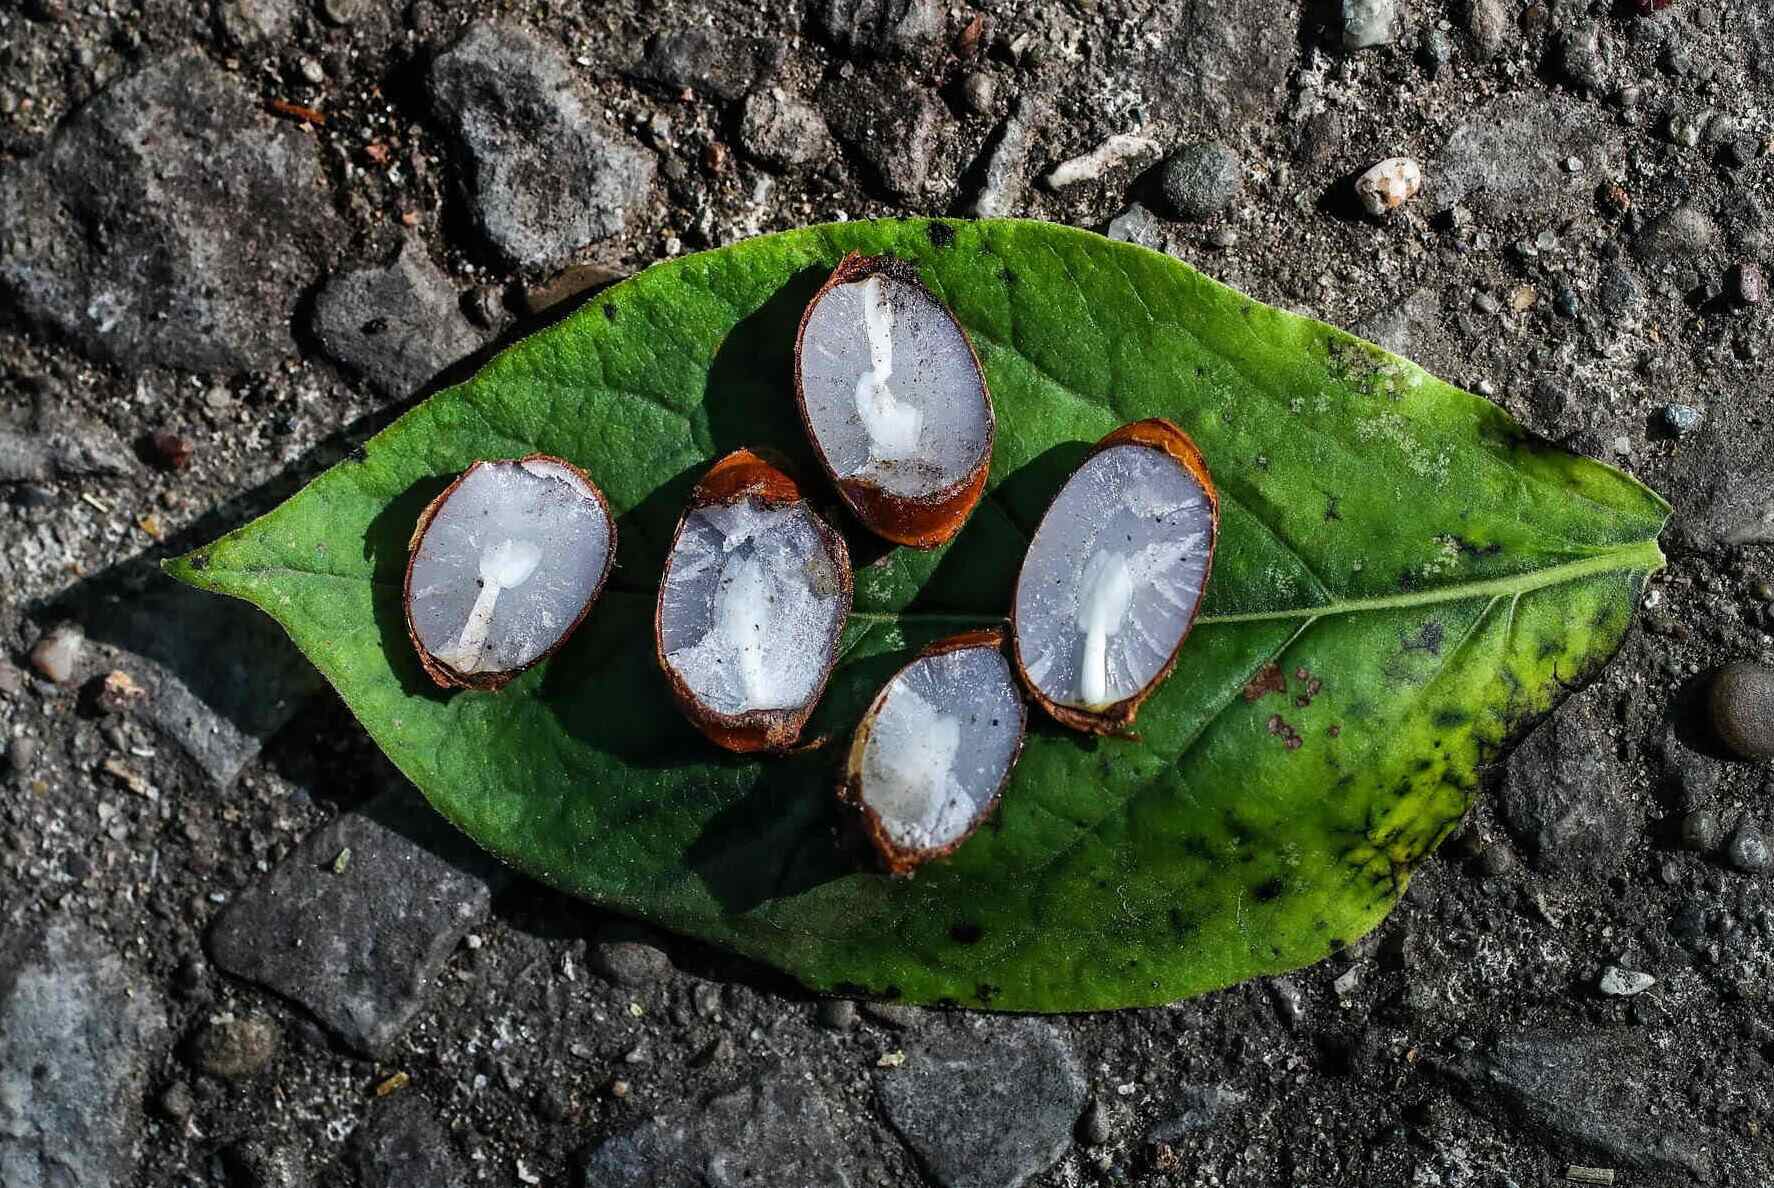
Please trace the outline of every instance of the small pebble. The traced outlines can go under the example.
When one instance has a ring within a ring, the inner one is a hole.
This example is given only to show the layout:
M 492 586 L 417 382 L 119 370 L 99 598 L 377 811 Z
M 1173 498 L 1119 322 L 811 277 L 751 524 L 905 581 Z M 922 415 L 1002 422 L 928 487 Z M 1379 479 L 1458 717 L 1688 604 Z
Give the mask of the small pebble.
M 1744 820 L 1734 832 L 1727 846 L 1725 856 L 1731 867 L 1746 873 L 1758 873 L 1768 868 L 1770 860 L 1769 849 L 1765 837 L 1752 821 Z
M 308 83 L 317 86 L 325 82 L 326 78 L 325 70 L 319 61 L 311 57 L 303 57 L 299 64 L 299 69 L 302 76 Z
M 232 1080 L 248 1078 L 262 1071 L 275 1060 L 282 1041 L 281 1031 L 275 1022 L 266 1017 L 246 1017 L 210 1024 L 197 1034 L 192 1044 L 192 1063 L 203 1073 Z
M 180 1122 L 187 1120 L 195 1113 L 196 1103 L 190 1088 L 182 1081 L 174 1081 L 159 1097 L 156 1104 L 161 1114 L 170 1120 Z
M 1718 670 L 1712 679 L 1708 701 L 1713 727 L 1719 739 L 1737 756 L 1751 760 L 1774 759 L 1774 669 L 1752 662 L 1735 662 Z
M 1770 583 L 1767 579 L 1757 579 L 1750 587 L 1751 594 L 1759 601 L 1766 602 L 1774 601 L 1774 583 Z
M 1602 994 L 1614 997 L 1631 997 L 1643 992 L 1656 984 L 1656 978 L 1649 974 L 1625 969 L 1610 964 L 1604 970 L 1599 981 L 1599 989 Z
M 1410 158 L 1399 157 L 1381 161 L 1362 174 L 1355 183 L 1355 192 L 1366 212 L 1375 217 L 1384 217 L 1418 194 L 1422 187 L 1423 177 L 1420 165 Z
M 1680 830 L 1681 843 L 1684 848 L 1703 853 L 1714 851 L 1721 841 L 1722 831 L 1716 814 L 1709 810 L 1701 809 L 1686 814 L 1681 821 Z
M 1697 430 L 1702 424 L 1704 416 L 1701 410 L 1691 405 L 1672 403 L 1662 407 L 1661 416 L 1666 426 L 1677 436 L 1684 436 Z
M 24 684 L 22 675 L 16 666 L 4 658 L 0 658 L 0 694 L 9 697 L 17 697 L 23 690 Z
M 1479 312 L 1489 316 L 1494 316 L 1501 312 L 1501 303 L 1492 293 L 1480 291 L 1473 297 L 1473 306 Z
M 1474 867 L 1480 877 L 1489 878 L 1501 876 L 1513 869 L 1515 864 L 1513 852 L 1505 845 L 1493 843 L 1486 846 L 1479 852 L 1474 861 Z
M 53 629 L 38 641 L 30 653 L 30 662 L 39 674 L 52 682 L 65 685 L 73 679 L 83 650 L 85 638 L 81 629 L 72 625 L 61 625 Z
M 1439 28 L 1431 27 L 1424 33 L 1417 49 L 1416 60 L 1430 79 L 1435 79 L 1452 58 L 1452 42 L 1446 33 Z
M 1217 215 L 1233 203 L 1243 190 L 1244 174 L 1242 162 L 1232 150 L 1216 142 L 1199 142 L 1181 146 L 1166 160 L 1162 175 L 1162 191 L 1173 214 L 1178 218 L 1190 221 L 1202 221 Z
M 1093 1099 L 1081 1119 L 1079 1131 L 1083 1145 L 1094 1147 L 1107 1143 L 1112 1134 L 1112 1130 L 1109 1113 L 1100 1099 Z
M 1751 164 L 1759 158 L 1761 151 L 1761 142 L 1754 137 L 1744 136 L 1732 139 L 1724 147 L 1722 157 L 1727 166 L 1733 168 L 1743 168 Z
M 962 90 L 963 97 L 969 110 L 978 115 L 989 115 L 994 108 L 996 96 L 996 83 L 993 75 L 982 71 L 977 71 L 968 75 L 963 83 Z
M 1344 23 L 1343 44 L 1345 49 L 1356 50 L 1386 45 L 1394 41 L 1399 23 L 1399 0 L 1342 0 L 1342 11 Z
M 156 432 L 149 439 L 149 449 L 152 462 L 162 469 L 170 471 L 183 470 L 190 462 L 194 454 L 194 447 L 186 437 L 170 432 Z
M 1554 298 L 1554 310 L 1560 316 L 1568 319 L 1575 318 L 1581 310 L 1581 303 L 1575 291 L 1568 286 L 1561 286 Z
M 669 957 L 662 950 L 643 942 L 632 940 L 611 940 L 600 943 L 593 949 L 589 964 L 594 971 L 618 985 L 634 987 L 657 981 L 669 975 L 673 968 Z
M 1269 983 L 1270 994 L 1276 1011 L 1281 1020 L 1290 1027 L 1296 1026 L 1305 1015 L 1305 1005 L 1302 993 L 1291 980 L 1284 978 L 1276 978 Z
M 322 0 L 321 6 L 323 15 L 328 22 L 337 26 L 344 26 L 350 24 L 361 16 L 366 0 Z
M 1765 275 L 1761 267 L 1756 263 L 1745 261 L 1734 264 L 1728 275 L 1731 293 L 1734 299 L 1745 305 L 1756 305 L 1765 301 L 1767 288 Z
M 1209 240 L 1212 246 L 1221 249 L 1226 249 L 1236 245 L 1239 241 L 1239 237 L 1236 231 L 1228 227 L 1217 227 L 1210 233 Z
M 37 740 L 28 736 L 15 738 L 7 752 L 9 768 L 13 774 L 22 777 L 28 774 L 34 766 L 38 751 Z

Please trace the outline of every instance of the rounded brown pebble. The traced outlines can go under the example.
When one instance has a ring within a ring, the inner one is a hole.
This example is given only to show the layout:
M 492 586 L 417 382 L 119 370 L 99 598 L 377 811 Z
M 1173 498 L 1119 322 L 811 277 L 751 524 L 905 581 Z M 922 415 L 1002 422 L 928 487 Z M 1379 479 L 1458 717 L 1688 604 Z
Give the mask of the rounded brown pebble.
M 211 1023 L 196 1035 L 192 1043 L 192 1062 L 201 1072 L 228 1079 L 243 1079 L 259 1073 L 274 1061 L 281 1045 L 281 1030 L 274 1021 L 263 1017 L 248 1017 Z
M 1752 760 L 1774 759 L 1774 668 L 1750 662 L 1736 662 L 1719 669 L 1710 683 L 1709 707 L 1714 729 L 1720 741 L 1739 757 Z

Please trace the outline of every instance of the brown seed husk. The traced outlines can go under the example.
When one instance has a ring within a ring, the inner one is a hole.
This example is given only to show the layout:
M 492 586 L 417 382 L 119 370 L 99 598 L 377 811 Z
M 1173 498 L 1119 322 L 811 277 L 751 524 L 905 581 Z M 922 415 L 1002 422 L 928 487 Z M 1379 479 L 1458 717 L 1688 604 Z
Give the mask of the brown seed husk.
M 862 829 L 872 843 L 884 868 L 893 875 L 908 875 L 927 862 L 946 857 L 963 845 L 995 810 L 1014 771 L 1026 736 L 1027 706 L 1020 697 L 1017 702 L 1019 716 L 1017 744 L 1002 780 L 965 833 L 943 846 L 919 851 L 901 846 L 889 835 L 877 811 L 867 803 L 862 793 L 862 766 L 866 747 L 876 719 L 893 684 L 909 665 L 931 656 L 978 648 L 1002 651 L 1006 640 L 1004 628 L 992 627 L 958 634 L 931 643 L 884 684 L 857 725 L 846 760 L 844 775 L 837 792 L 841 801 L 857 810 Z
M 1219 526 L 1219 498 L 1202 454 L 1187 433 L 1173 423 L 1160 417 L 1122 425 L 1094 445 L 1084 461 L 1110 448 L 1133 444 L 1159 450 L 1180 464 L 1201 486 L 1210 509 L 1211 534 L 1201 590 L 1191 617 L 1166 663 L 1145 686 L 1129 697 L 1100 711 L 1087 711 L 1053 702 L 1028 676 L 1013 622 L 1018 595 L 1013 592 L 1012 613 L 1013 666 L 1032 699 L 1057 722 L 1078 731 L 1107 735 L 1127 734 L 1141 705 L 1172 673 L 1184 643 L 1190 634 L 1210 579 Z
M 792 749 L 823 694 L 836 660 L 836 641 L 851 608 L 853 585 L 848 549 L 843 537 L 816 514 L 813 521 L 835 569 L 843 611 L 837 618 L 824 669 L 805 705 L 724 715 L 704 704 L 667 661 L 663 646 L 662 617 L 665 585 L 662 577 L 654 622 L 656 659 L 679 708 L 693 725 L 715 744 L 736 753 L 780 752 Z M 692 491 L 690 502 L 673 535 L 668 557 L 675 553 L 689 514 L 701 508 L 755 498 L 773 507 L 805 502 L 797 482 L 769 455 L 742 448 L 719 459 Z
M 525 671 L 550 658 L 567 642 L 599 599 L 613 565 L 617 549 L 617 526 L 605 495 L 584 470 L 557 456 L 536 453 L 513 459 L 493 459 L 476 461 L 460 474 L 421 513 L 409 541 L 409 557 L 403 582 L 403 607 L 408 633 L 424 671 L 440 687 L 496 692 Z M 604 568 L 583 608 L 552 645 L 526 664 L 508 671 L 464 674 L 433 656 L 421 642 L 412 619 L 412 574 L 419 544 L 435 516 L 466 478 L 480 467 L 524 464 L 530 462 L 541 462 L 561 466 L 575 475 L 597 501 L 609 525 L 609 541 Z
M 815 433 L 807 411 L 802 374 L 803 341 L 814 308 L 835 286 L 861 281 L 877 273 L 928 292 L 911 263 L 891 256 L 864 256 L 854 251 L 846 255 L 806 306 L 797 332 L 795 351 L 796 404 L 814 452 L 856 519 L 872 532 L 896 544 L 921 549 L 935 549 L 955 537 L 981 498 L 988 475 L 995 437 L 995 412 L 977 354 L 965 329 L 942 302 L 930 293 L 931 299 L 950 316 L 968 349 L 986 411 L 986 432 L 981 455 L 973 470 L 960 480 L 918 499 L 894 494 L 865 479 L 838 477 Z

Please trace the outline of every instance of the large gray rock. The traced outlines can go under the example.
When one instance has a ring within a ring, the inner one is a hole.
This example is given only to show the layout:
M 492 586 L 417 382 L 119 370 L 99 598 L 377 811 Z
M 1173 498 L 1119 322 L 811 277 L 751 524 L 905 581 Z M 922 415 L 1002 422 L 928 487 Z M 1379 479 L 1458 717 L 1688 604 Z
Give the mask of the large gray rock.
M 327 356 L 359 375 L 383 396 L 396 400 L 415 394 L 441 371 L 476 350 L 486 337 L 463 314 L 458 293 L 447 276 L 433 263 L 421 242 L 408 238 L 388 266 L 345 271 L 331 277 L 316 297 L 312 330 Z
M 909 1048 L 904 1065 L 878 1073 L 878 1091 L 888 1119 L 936 1181 L 946 1188 L 1015 1188 L 1057 1161 L 1069 1145 L 1073 1128 L 1084 1108 L 1088 1088 L 1083 1071 L 1062 1034 L 1051 1024 L 1039 1020 L 990 1018 L 964 1021 Z
M 290 122 L 273 121 L 238 81 L 196 50 L 157 60 L 113 85 L 65 121 L 43 153 L 0 172 L 0 207 L 7 215 L 0 241 L 0 305 L 11 302 L 28 324 L 61 335 L 92 359 L 128 366 L 155 364 L 214 371 L 268 368 L 293 350 L 289 323 L 295 303 L 318 269 L 319 258 L 337 226 L 318 165 L 314 140 Z
M 729 101 L 739 99 L 776 73 L 787 55 L 784 43 L 760 38 L 730 37 L 704 27 L 695 26 L 652 38 L 644 59 L 629 71 L 632 76 L 676 89 L 688 88 Z
M 261 883 L 240 894 L 218 918 L 209 935 L 210 954 L 221 969 L 264 986 L 304 1006 L 351 1048 L 374 1056 L 386 1050 L 423 1005 L 444 960 L 489 907 L 492 885 L 504 878 L 500 869 L 427 805 L 411 786 L 401 785 L 311 834 Z
M 939 126 L 945 118 L 945 109 L 914 75 L 890 64 L 880 64 L 828 83 L 820 92 L 820 106 L 827 112 L 832 131 L 866 162 L 882 190 L 896 202 L 911 205 L 921 204 Z
M 0 938 L 0 1184 L 8 1188 L 108 1188 L 133 1182 L 134 1144 L 147 1067 L 165 1036 L 166 1018 L 154 987 L 134 980 L 116 953 L 100 938 L 75 923 L 56 923 L 41 931 Z
M 699 1108 L 650 1119 L 632 1131 L 607 1140 L 588 1151 L 583 1160 L 584 1188 L 703 1188 L 706 1184 L 750 1188 L 845 1188 L 858 1182 L 849 1139 L 838 1129 L 839 1112 L 804 1068 L 793 1064 L 768 1067 L 747 1084 L 711 1098 Z
M 785 93 L 779 88 L 766 88 L 753 93 L 745 99 L 739 130 L 739 144 L 747 155 L 774 169 L 785 169 L 817 163 L 829 157 L 835 149 L 829 130 L 818 110 Z
M 1653 1051 L 1638 1033 L 1576 1033 L 1559 1028 L 1500 1039 L 1491 1049 L 1446 1070 L 1469 1092 L 1494 1094 L 1527 1125 L 1575 1147 L 1579 1153 L 1608 1164 L 1712 1182 L 1719 1157 L 1728 1161 L 1743 1183 L 1766 1183 L 1774 1171 L 1766 1153 L 1741 1150 L 1725 1136 L 1682 1128 L 1660 1104 L 1678 1093 L 1700 1070 L 1664 1067 L 1685 1061 L 1679 1048 L 1663 1055 Z
M 461 145 L 464 188 L 476 222 L 491 248 L 508 264 L 529 269 L 556 266 L 581 247 L 620 232 L 647 198 L 655 167 L 653 156 L 621 137 L 602 120 L 600 102 L 581 86 L 566 55 L 519 25 L 479 20 L 434 61 L 427 81 L 437 117 Z
M 868 56 L 912 53 L 935 44 L 941 38 L 944 26 L 944 6 L 937 0 L 817 0 L 813 13 L 816 26 L 831 43 L 845 53 Z
M 1591 691 L 1571 698 L 1523 742 L 1509 758 L 1500 797 L 1501 814 L 1542 870 L 1591 878 L 1609 871 L 1618 863 L 1642 809 L 1626 791 L 1629 785 Z
M 1494 100 L 1453 131 L 1439 157 L 1427 168 L 1426 198 L 1438 212 L 1462 203 L 1502 215 L 1542 210 L 1567 193 L 1588 201 L 1597 176 L 1607 176 L 1619 153 L 1619 133 L 1604 122 L 1593 105 L 1549 94 L 1510 93 Z M 1585 163 L 1584 171 L 1572 175 L 1563 163 L 1574 155 Z

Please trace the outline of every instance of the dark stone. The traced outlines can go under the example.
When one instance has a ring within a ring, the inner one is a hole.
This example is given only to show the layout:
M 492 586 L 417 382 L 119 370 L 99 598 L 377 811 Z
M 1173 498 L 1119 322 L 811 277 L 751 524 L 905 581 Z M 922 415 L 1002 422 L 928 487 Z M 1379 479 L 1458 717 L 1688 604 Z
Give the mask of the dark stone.
M 133 1182 L 138 1119 L 149 1065 L 157 1058 L 167 1023 L 159 994 L 151 984 L 138 981 L 106 942 L 80 925 L 56 921 L 40 930 L 0 936 L 0 1183 L 21 1188 L 103 1188 Z
M 1112 1126 L 1109 1112 L 1100 1099 L 1092 1099 L 1081 1120 L 1078 1127 L 1080 1141 L 1087 1146 L 1101 1146 L 1108 1142 L 1112 1135 Z
M 697 26 L 652 38 L 645 59 L 631 71 L 632 76 L 676 89 L 688 88 L 729 101 L 737 100 L 774 75 L 782 64 L 787 50 L 781 42 L 754 37 L 725 37 L 708 28 Z
M 1619 861 L 1634 827 L 1627 815 L 1633 804 L 1621 792 L 1628 784 L 1604 726 L 1598 721 L 1594 696 L 1580 695 L 1570 699 L 1511 755 L 1500 797 L 1504 820 L 1529 850 L 1540 869 L 1591 877 L 1612 869 Z
M 1741 758 L 1759 761 L 1774 758 L 1774 668 L 1751 662 L 1737 662 L 1719 668 L 1710 681 L 1708 703 L 1713 727 L 1720 741 Z
M 281 1142 L 267 1137 L 253 1137 L 230 1145 L 221 1151 L 221 1162 L 228 1175 L 229 1188 L 308 1188 L 309 1183 L 303 1149 L 300 1144 L 287 1140 Z
M 1745 873 L 1758 873 L 1767 869 L 1770 863 L 1770 853 L 1766 839 L 1754 822 L 1746 819 L 1739 824 L 1727 845 L 1726 858 L 1734 868 Z
M 9 225 L 0 240 L 0 297 L 36 328 L 61 335 L 88 357 L 122 366 L 163 365 L 202 371 L 266 369 L 293 351 L 290 318 L 337 226 L 312 140 L 291 123 L 273 121 L 239 82 L 196 50 L 157 60 L 109 87 L 64 122 L 44 152 L 0 172 L 0 209 L 9 212 Z
M 1224 145 L 1212 141 L 1183 145 L 1173 152 L 1163 167 L 1161 183 L 1166 201 L 1175 217 L 1190 221 L 1203 221 L 1220 213 L 1233 203 L 1243 191 L 1244 169 L 1239 157 Z
M 240 893 L 217 919 L 207 939 L 213 961 L 224 970 L 272 990 L 304 1006 L 347 1045 L 370 1056 L 383 1053 L 422 1006 L 447 956 L 488 908 L 492 883 L 504 881 L 502 870 L 428 806 L 413 788 L 403 784 L 378 796 L 360 810 L 346 813 L 303 840 L 262 882 Z M 349 847 L 350 862 L 335 874 L 336 859 Z
M 468 1182 L 464 1165 L 429 1102 L 415 1090 L 407 1089 L 374 1103 L 365 1122 L 353 1133 L 346 1160 L 356 1174 L 358 1188 L 460 1188 Z
M 210 1023 L 196 1034 L 191 1045 L 192 1064 L 205 1074 L 228 1079 L 247 1079 L 261 1072 L 275 1060 L 281 1045 L 281 1030 L 273 1020 L 260 1015 Z
M 1493 843 L 1484 847 L 1474 859 L 1474 868 L 1481 877 L 1489 878 L 1502 876 L 1515 868 L 1515 857 L 1509 847 L 1500 843 Z
M 669 1117 L 653 1117 L 633 1130 L 601 1142 L 582 1157 L 583 1188 L 687 1188 L 691 1185 L 743 1185 L 747 1188 L 802 1188 L 810 1184 L 842 1188 L 858 1183 L 851 1139 L 838 1125 L 845 1112 L 828 1100 L 804 1068 L 793 1064 L 769 1066 L 749 1082 Z
M 518 25 L 478 21 L 433 62 L 428 82 L 435 113 L 463 149 L 463 186 L 478 228 L 497 255 L 511 266 L 533 269 L 558 265 L 579 248 L 620 232 L 648 195 L 655 168 L 653 156 L 621 138 L 602 121 L 601 101 L 584 90 L 565 55 Z
M 817 0 L 813 13 L 816 26 L 825 38 L 842 52 L 862 56 L 883 56 L 914 53 L 931 46 L 941 39 L 945 23 L 945 10 L 939 0 Z
M 1687 1129 L 1662 1110 L 1658 1126 L 1644 1125 L 1654 1106 L 1688 1077 L 1654 1066 L 1641 1034 L 1608 1032 L 1575 1033 L 1561 1028 L 1501 1039 L 1492 1050 L 1447 1068 L 1463 1089 L 1475 1093 L 1495 1093 L 1526 1125 L 1601 1157 L 1600 1161 L 1639 1170 L 1689 1176 L 1710 1181 L 1715 1173 L 1715 1152 L 1724 1146 L 1724 1136 Z
M 1452 56 L 1452 43 L 1446 33 L 1437 28 L 1431 27 L 1423 32 L 1416 53 L 1416 60 L 1428 77 L 1432 80 L 1438 77 L 1440 72 L 1449 62 Z
M 1085 1104 L 1087 1087 L 1083 1071 L 1063 1036 L 1052 1024 L 1038 1020 L 993 1018 L 959 1023 L 909 1049 L 904 1065 L 877 1073 L 877 1088 L 887 1118 L 935 1180 L 946 1188 L 1013 1188 L 1050 1167 L 1065 1152 Z
M 323 351 L 336 362 L 361 376 L 380 394 L 393 400 L 415 395 L 443 370 L 475 350 L 484 337 L 465 317 L 453 283 L 431 260 L 422 243 L 411 237 L 402 243 L 394 260 L 385 267 L 340 272 L 329 279 L 316 297 L 312 328 Z
M 1563 75 L 1575 85 L 1599 92 L 1606 84 L 1606 66 L 1602 53 L 1602 26 L 1595 20 L 1585 20 L 1577 23 L 1560 34 L 1557 44 L 1558 62 Z
M 827 112 L 832 131 L 855 151 L 870 168 L 882 189 L 895 201 L 910 205 L 921 203 L 939 125 L 946 119 L 943 107 L 917 78 L 898 68 L 884 64 L 830 81 L 821 91 L 821 107 Z
M 811 106 L 789 96 L 777 88 L 765 88 L 748 96 L 743 107 L 739 129 L 739 146 L 748 156 L 774 169 L 785 169 L 817 163 L 828 158 L 835 151 L 829 130 L 819 112 Z
M 1615 263 L 1604 268 L 1595 291 L 1598 305 L 1604 312 L 1617 316 L 1628 314 L 1637 309 L 1644 301 L 1643 291 L 1634 275 L 1622 265 Z
M 589 964 L 593 970 L 618 985 L 636 987 L 651 984 L 669 976 L 674 969 L 669 956 L 657 947 L 644 941 L 627 937 L 616 937 L 600 941 L 591 951 Z

